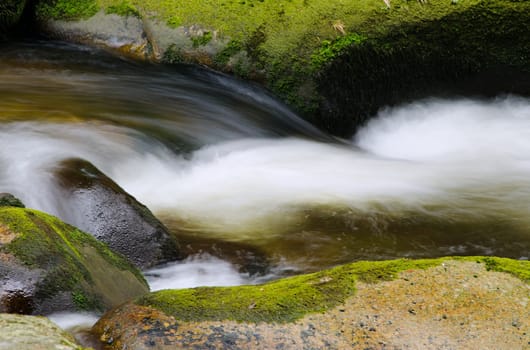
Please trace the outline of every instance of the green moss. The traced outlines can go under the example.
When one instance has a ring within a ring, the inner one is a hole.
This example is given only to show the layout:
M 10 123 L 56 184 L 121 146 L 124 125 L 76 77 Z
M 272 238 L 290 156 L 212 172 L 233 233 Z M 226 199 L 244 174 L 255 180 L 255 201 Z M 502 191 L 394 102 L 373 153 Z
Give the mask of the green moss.
M 0 194 L 0 207 L 8 206 L 15 207 L 24 208 L 25 206 L 19 199 L 9 194 Z
M 97 13 L 99 9 L 98 4 L 96 0 L 42 0 L 37 3 L 35 11 L 38 18 L 42 20 L 52 19 L 59 20 L 70 20 L 85 19 L 91 17 Z
M 257 286 L 222 287 L 159 291 L 140 298 L 135 302 L 139 305 L 154 307 L 179 320 L 188 321 L 223 320 L 233 320 L 243 322 L 292 322 L 309 313 L 323 312 L 342 303 L 355 293 L 355 281 L 374 283 L 395 279 L 401 271 L 415 269 L 425 269 L 436 266 L 447 260 L 469 261 L 485 263 L 487 267 L 496 271 L 508 272 L 526 281 L 530 281 L 530 262 L 488 257 L 450 257 L 437 259 L 377 261 L 373 262 L 362 261 L 311 274 L 287 278 Z
M 196 48 L 200 46 L 203 46 L 207 44 L 212 40 L 213 36 L 211 32 L 205 32 L 203 35 L 195 37 L 192 38 L 193 47 Z
M 488 270 L 503 272 L 509 273 L 522 280 L 530 284 L 530 261 L 514 260 L 505 258 L 491 257 L 484 257 L 477 260 L 484 263 L 485 263 Z
M 137 280 L 144 284 L 147 289 L 147 284 L 140 272 L 127 262 L 126 259 L 111 252 L 106 245 L 96 240 L 91 236 L 69 225 L 50 215 L 34 210 L 8 207 L 10 208 L 0 208 L 0 222 L 17 235 L 15 239 L 0 247 L 0 251 L 4 251 L 15 256 L 23 263 L 29 266 L 46 270 L 45 278 L 41 281 L 37 289 L 36 297 L 44 300 L 54 297 L 58 292 L 71 291 L 74 303 L 82 309 L 96 309 L 101 310 L 103 306 L 97 293 L 93 288 L 93 273 L 91 265 L 93 262 L 86 259 L 103 259 L 108 265 L 133 274 Z M 86 255 L 85 245 L 95 249 L 97 255 L 92 257 Z
M 87 295 L 84 291 L 80 290 L 74 290 L 71 294 L 74 303 L 78 310 L 90 311 L 91 310 L 98 310 L 103 308 L 100 301 L 92 295 Z
M 222 66 L 226 65 L 229 61 L 231 57 L 240 52 L 243 50 L 243 46 L 239 41 L 235 40 L 232 40 L 227 43 L 227 45 L 214 57 L 214 61 L 217 65 Z
M 115 14 L 126 17 L 127 16 L 131 16 L 139 18 L 141 18 L 140 12 L 138 10 L 130 1 L 131 0 L 124 0 L 120 2 L 119 3 L 108 6 L 104 11 L 108 14 Z
M 166 22 L 169 27 L 172 28 L 176 28 L 182 25 L 183 22 L 181 18 L 177 16 L 172 16 L 168 18 Z
M 316 273 L 288 278 L 258 286 L 249 286 L 218 288 L 201 288 L 181 290 L 171 290 L 156 292 L 141 298 L 136 302 L 141 305 L 151 306 L 161 310 L 168 314 L 185 321 L 198 320 L 221 320 L 225 319 L 249 322 L 291 322 L 302 317 L 308 313 L 323 312 L 330 308 L 340 304 L 355 292 L 355 282 L 359 280 L 370 282 L 393 279 L 398 272 L 408 269 L 429 267 L 441 263 L 436 260 L 398 260 L 381 262 L 360 262 Z
M 326 40 L 322 42 L 321 46 L 316 52 L 311 55 L 311 62 L 313 70 L 318 70 L 327 63 L 335 59 L 344 53 L 348 49 L 353 45 L 362 43 L 367 38 L 363 36 L 356 33 L 352 33 L 345 36 L 340 37 L 333 41 Z
M 169 46 L 167 50 L 164 52 L 162 60 L 164 62 L 172 64 L 183 63 L 185 62 L 185 58 L 183 52 L 182 54 L 182 50 L 175 45 L 174 44 L 170 46 Z

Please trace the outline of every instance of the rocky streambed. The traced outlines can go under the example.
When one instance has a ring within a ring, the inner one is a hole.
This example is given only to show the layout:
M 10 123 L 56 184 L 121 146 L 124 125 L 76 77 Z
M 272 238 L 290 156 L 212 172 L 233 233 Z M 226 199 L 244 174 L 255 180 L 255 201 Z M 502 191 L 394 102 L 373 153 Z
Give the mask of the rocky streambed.
M 210 2 L 171 2 L 95 0 L 9 1 L 0 4 L 0 33 L 25 32 L 26 24 L 41 34 L 119 53 L 119 59 L 96 49 L 53 42 L 2 43 L 0 55 L 0 190 L 15 194 L 0 197 L 0 349 L 79 349 L 85 346 L 108 349 L 173 349 L 177 348 L 264 349 L 526 349 L 530 347 L 529 305 L 530 289 L 528 204 L 529 104 L 525 97 L 498 97 L 485 101 L 466 97 L 516 93 L 528 97 L 529 26 L 527 1 L 487 1 L 346 3 L 333 1 L 227 2 L 214 12 Z M 163 269 L 204 253 L 214 257 L 211 272 L 199 264 L 197 275 L 218 274 L 213 285 L 254 284 L 246 286 L 191 288 L 150 292 L 142 270 L 151 278 L 167 273 Z M 101 317 L 81 345 L 41 316 L 60 311 L 91 311 Z M 181 64 L 201 64 L 262 84 L 303 114 L 306 122 L 258 86 Z M 438 98 L 394 108 L 378 109 L 425 96 Z M 176 64 L 171 67 L 152 66 L 151 62 Z

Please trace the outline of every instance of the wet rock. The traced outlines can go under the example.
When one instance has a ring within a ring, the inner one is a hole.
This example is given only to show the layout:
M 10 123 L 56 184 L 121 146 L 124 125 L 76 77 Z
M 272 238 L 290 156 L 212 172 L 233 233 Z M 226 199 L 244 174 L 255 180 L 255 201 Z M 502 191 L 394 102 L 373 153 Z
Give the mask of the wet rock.
M 237 268 L 240 273 L 246 273 L 250 275 L 264 275 L 269 271 L 270 265 L 269 258 L 266 253 L 251 244 L 239 242 L 232 242 L 220 240 L 216 240 L 210 237 L 204 237 L 188 235 L 180 233 L 179 236 L 179 242 L 181 246 L 181 250 L 184 256 L 191 256 L 203 254 L 207 254 L 229 262 Z
M 21 350 L 47 350 L 51 349 L 60 350 L 82 350 L 82 347 L 77 344 L 71 336 L 45 317 L 29 316 L 25 316 L 9 314 L 0 314 L 0 350 L 10 350 L 14 349 Z
M 24 208 L 25 206 L 20 200 L 11 194 L 7 193 L 0 193 L 0 207 L 8 206 Z
M 93 329 L 106 344 L 105 349 L 194 349 L 198 348 L 233 349 L 400 349 L 411 348 L 434 349 L 448 348 L 485 349 L 520 349 L 528 346 L 530 327 L 530 262 L 496 258 L 471 257 L 467 258 L 445 258 L 430 260 L 402 260 L 378 262 L 359 262 L 312 274 L 289 278 L 261 285 L 223 288 L 198 288 L 187 290 L 169 290 L 152 293 L 112 310 L 101 318 Z M 408 312 L 412 300 L 416 302 L 414 316 Z M 513 326 L 513 319 L 518 320 L 517 327 Z
M 59 216 L 63 218 L 68 222 L 91 234 L 97 239 L 108 244 L 112 250 L 125 256 L 136 266 L 143 269 L 157 265 L 180 258 L 179 246 L 175 237 L 169 233 L 165 226 L 143 205 L 90 163 L 80 159 L 70 159 L 62 162 L 55 171 L 56 179 L 66 199 L 62 201 Z
M 48 20 L 42 23 L 42 30 L 52 38 L 99 47 L 112 51 L 116 51 L 127 56 L 142 60 L 149 59 L 151 54 L 151 50 L 144 31 L 142 22 L 137 16 L 122 16 L 115 14 L 107 14 L 102 10 L 90 18 L 73 21 L 59 20 Z
M 27 314 L 47 314 L 58 311 L 91 310 L 103 311 L 130 299 L 144 294 L 148 291 L 148 287 L 140 272 L 131 265 L 123 258 L 112 253 L 106 246 L 89 235 L 61 221 L 57 218 L 35 210 L 16 208 L 0 208 L 0 312 Z

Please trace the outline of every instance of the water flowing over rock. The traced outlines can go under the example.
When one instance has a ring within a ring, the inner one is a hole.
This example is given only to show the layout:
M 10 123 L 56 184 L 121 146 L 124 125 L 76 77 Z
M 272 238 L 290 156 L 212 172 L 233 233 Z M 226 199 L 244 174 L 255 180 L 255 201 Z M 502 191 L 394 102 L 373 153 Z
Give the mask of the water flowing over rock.
M 70 159 L 62 162 L 56 170 L 57 181 L 66 198 L 62 204 L 61 217 L 68 222 L 93 235 L 99 240 L 106 243 L 114 251 L 120 253 L 129 259 L 133 264 L 142 269 L 180 258 L 179 248 L 176 238 L 169 233 L 164 225 L 143 205 L 90 163 L 79 159 Z
M 15 349 L 20 350 L 46 350 L 50 349 L 59 350 L 82 350 L 82 347 L 76 344 L 72 336 L 62 330 L 56 325 L 44 317 L 29 316 L 25 316 L 9 314 L 0 314 L 0 349 L 5 350 Z
M 525 349 L 530 343 L 530 322 L 527 316 L 530 311 L 530 262 L 496 258 L 471 257 L 467 258 L 444 258 L 433 260 L 405 260 L 374 262 L 360 262 L 313 274 L 286 279 L 262 285 L 224 288 L 203 288 L 175 291 L 169 290 L 152 293 L 109 312 L 93 328 L 106 344 L 106 349 L 168 349 L 183 348 L 248 349 L 401 349 L 406 348 L 439 349 L 443 348 L 496 349 Z
M 383 1 L 378 2 L 304 1 L 275 2 L 271 1 L 244 1 L 223 3 L 221 7 L 217 2 L 167 0 L 163 5 L 156 1 L 106 1 L 84 0 L 84 7 L 71 2 L 69 12 L 63 11 L 64 4 L 42 1 L 37 8 L 37 19 L 48 36 L 104 47 L 139 58 L 172 63 L 200 64 L 260 82 L 322 129 L 342 137 L 348 137 L 381 107 L 458 89 L 467 95 L 504 93 L 530 94 L 528 62 L 530 58 L 530 6 L 527 1 L 496 0 L 492 1 L 421 1 L 393 0 L 391 6 Z
M 89 235 L 61 221 L 57 218 L 35 210 L 16 208 L 0 208 L 0 285 L 0 312 L 41 315 L 59 311 L 76 310 L 105 310 L 147 292 L 148 286 L 139 272 L 123 258 L 112 253 L 106 246 Z

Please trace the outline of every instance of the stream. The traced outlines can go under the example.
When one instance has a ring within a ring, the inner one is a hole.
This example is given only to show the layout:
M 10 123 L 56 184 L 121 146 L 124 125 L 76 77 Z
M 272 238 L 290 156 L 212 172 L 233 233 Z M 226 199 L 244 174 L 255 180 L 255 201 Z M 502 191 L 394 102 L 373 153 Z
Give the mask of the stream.
M 260 87 L 203 69 L 187 66 L 166 67 L 127 61 L 94 49 L 57 42 L 35 41 L 2 44 L 0 52 L 0 192 L 11 192 L 29 206 L 61 217 L 61 193 L 53 179 L 53 168 L 63 160 L 72 157 L 88 160 L 151 210 L 167 227 L 190 244 L 199 238 L 202 252 L 145 273 L 153 289 L 194 287 L 200 285 L 233 285 L 257 283 L 291 274 L 308 272 L 362 259 L 414 258 L 453 255 L 493 255 L 528 260 L 530 252 L 530 99 L 516 96 L 501 96 L 486 100 L 465 98 L 445 99 L 432 98 L 380 110 L 379 114 L 348 139 L 337 139 L 314 128 Z M 229 262 L 210 254 L 209 243 L 213 246 L 222 242 L 242 244 L 268 258 L 267 271 L 255 274 L 239 271 Z

